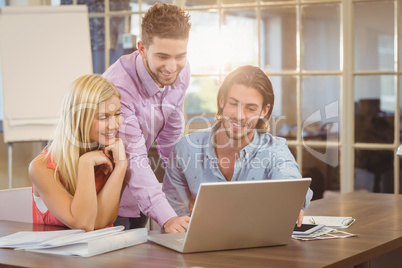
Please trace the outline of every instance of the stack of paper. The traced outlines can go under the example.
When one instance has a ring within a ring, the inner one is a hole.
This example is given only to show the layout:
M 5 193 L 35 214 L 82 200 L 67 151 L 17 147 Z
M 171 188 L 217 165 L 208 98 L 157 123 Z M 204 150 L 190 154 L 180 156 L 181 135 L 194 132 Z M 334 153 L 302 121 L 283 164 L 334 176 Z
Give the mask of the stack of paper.
M 307 235 L 292 235 L 292 238 L 305 241 L 316 240 L 332 239 L 337 238 L 344 238 L 353 237 L 357 236 L 357 235 L 336 229 L 328 227 L 323 227 L 317 231 Z
M 19 232 L 6 236 L 0 238 L 0 248 L 13 248 L 16 250 L 21 250 L 64 255 L 76 255 L 86 257 L 92 256 L 119 249 L 142 243 L 147 242 L 147 232 L 146 228 L 134 229 L 123 232 L 124 226 L 115 226 L 117 227 L 106 228 L 88 232 L 81 230 L 68 230 L 56 231 L 34 232 L 33 231 Z

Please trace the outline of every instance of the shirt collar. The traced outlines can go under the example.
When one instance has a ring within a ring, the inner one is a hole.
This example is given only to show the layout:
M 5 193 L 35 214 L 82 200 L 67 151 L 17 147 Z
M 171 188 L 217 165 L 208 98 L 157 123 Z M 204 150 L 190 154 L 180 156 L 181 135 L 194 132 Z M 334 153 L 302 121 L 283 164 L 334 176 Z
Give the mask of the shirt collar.
M 246 146 L 241 150 L 244 151 L 246 157 L 253 154 L 254 151 L 258 148 L 260 148 L 261 144 L 261 137 L 260 133 L 256 130 L 254 130 L 254 136 L 252 141 Z
M 217 159 L 217 158 L 214 145 L 215 141 L 214 139 L 214 135 L 213 135 L 215 131 L 219 128 L 220 124 L 221 123 L 217 122 L 211 128 L 211 132 L 210 130 L 209 135 L 207 141 L 208 145 L 207 147 L 206 154 L 209 159 Z
M 160 92 L 164 92 L 170 88 L 174 88 L 173 89 L 181 83 L 181 78 L 179 74 L 174 84 L 165 86 L 163 88 L 159 88 L 159 87 L 148 72 L 144 64 L 143 59 L 139 53 L 136 59 L 136 67 L 137 73 L 145 89 L 149 96 L 152 96 Z
M 256 130 L 254 130 L 254 136 L 251 142 L 247 145 L 241 150 L 241 155 L 245 154 L 246 158 L 247 156 L 252 154 L 255 149 L 260 147 L 262 142 L 261 138 L 261 134 Z M 216 159 L 217 157 L 215 152 L 214 141 L 215 143 L 213 136 L 214 132 L 219 128 L 220 124 L 220 122 L 216 122 L 211 128 L 208 139 L 208 145 L 206 153 L 207 153 L 207 157 L 211 159 Z

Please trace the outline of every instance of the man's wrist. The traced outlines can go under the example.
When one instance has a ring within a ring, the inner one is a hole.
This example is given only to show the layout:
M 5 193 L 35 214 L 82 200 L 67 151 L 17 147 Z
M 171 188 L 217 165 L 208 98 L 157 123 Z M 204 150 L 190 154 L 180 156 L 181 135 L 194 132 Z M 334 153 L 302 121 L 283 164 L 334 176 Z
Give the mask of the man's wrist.
M 163 228 L 166 228 L 166 225 L 170 224 L 175 218 L 178 218 L 178 216 L 175 216 L 169 219 L 163 224 Z
M 171 206 L 170 206 L 169 202 L 165 199 L 165 201 L 159 203 L 156 208 L 153 209 L 149 214 L 150 217 L 156 221 L 159 226 L 163 227 L 167 221 L 173 218 L 178 216 Z

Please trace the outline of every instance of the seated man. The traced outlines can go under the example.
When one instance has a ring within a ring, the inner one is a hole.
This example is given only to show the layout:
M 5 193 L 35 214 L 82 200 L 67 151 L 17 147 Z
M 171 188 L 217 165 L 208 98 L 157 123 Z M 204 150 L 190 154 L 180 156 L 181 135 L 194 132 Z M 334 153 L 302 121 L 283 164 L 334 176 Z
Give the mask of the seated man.
M 175 147 L 170 155 L 163 182 L 163 190 L 172 207 L 179 216 L 190 215 L 201 182 L 219 182 L 249 180 L 282 179 L 301 178 L 298 165 L 288 147 L 285 139 L 273 136 L 268 133 L 269 129 L 268 122 L 271 115 L 274 103 L 274 95 L 272 85 L 268 77 L 260 68 L 247 65 L 238 68 L 231 72 L 225 79 L 219 90 L 217 100 L 218 104 L 217 123 L 211 128 L 198 131 L 183 137 Z M 306 196 L 305 202 L 298 219 L 298 226 L 302 223 L 304 210 L 309 204 L 313 194 L 310 188 Z

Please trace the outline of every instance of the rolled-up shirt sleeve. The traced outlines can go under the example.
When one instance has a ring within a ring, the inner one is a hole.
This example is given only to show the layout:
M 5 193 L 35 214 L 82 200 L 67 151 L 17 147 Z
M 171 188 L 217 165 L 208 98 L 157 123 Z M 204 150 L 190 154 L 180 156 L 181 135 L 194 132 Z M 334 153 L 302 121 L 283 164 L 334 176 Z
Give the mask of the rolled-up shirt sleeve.
M 289 149 L 285 140 L 276 138 L 274 143 L 275 149 L 275 159 L 272 160 L 275 164 L 269 172 L 268 177 L 274 179 L 283 179 L 302 178 L 302 175 L 300 174 L 299 167 L 295 159 Z M 303 210 L 308 207 L 313 196 L 313 192 L 309 187 L 305 198 L 305 202 L 303 206 Z

